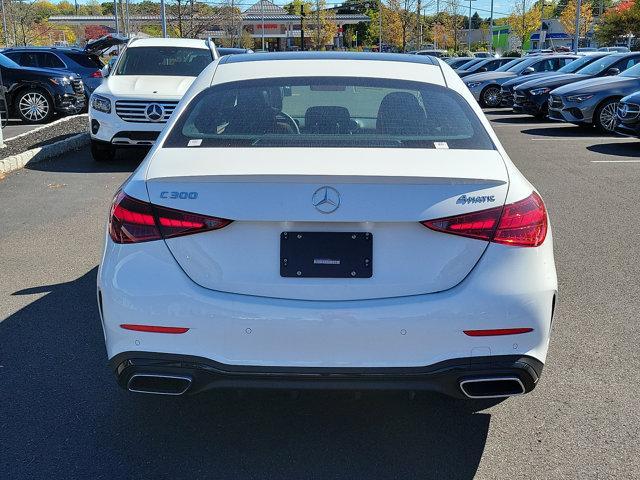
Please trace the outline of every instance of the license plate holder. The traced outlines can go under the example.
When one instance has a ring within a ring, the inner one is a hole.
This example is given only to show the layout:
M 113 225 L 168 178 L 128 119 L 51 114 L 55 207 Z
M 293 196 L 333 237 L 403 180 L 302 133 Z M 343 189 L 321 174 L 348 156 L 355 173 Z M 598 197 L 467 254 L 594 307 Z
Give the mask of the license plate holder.
M 305 278 L 371 278 L 373 263 L 373 235 L 368 232 L 282 232 L 280 238 L 280 275 L 284 277 Z

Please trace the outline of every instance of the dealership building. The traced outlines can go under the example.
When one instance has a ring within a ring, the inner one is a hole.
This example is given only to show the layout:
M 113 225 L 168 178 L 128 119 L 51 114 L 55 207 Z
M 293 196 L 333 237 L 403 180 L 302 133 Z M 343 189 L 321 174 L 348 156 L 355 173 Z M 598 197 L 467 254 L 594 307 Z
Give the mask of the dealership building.
M 308 29 L 313 23 L 313 13 L 306 15 L 304 21 L 300 15 L 292 14 L 269 0 L 260 0 L 239 15 L 239 27 L 254 38 L 255 48 L 262 48 L 263 38 L 265 49 L 278 51 L 300 48 L 303 26 L 305 29 L 305 46 L 309 46 L 309 37 L 312 32 Z M 85 32 L 95 32 L 102 31 L 102 34 L 116 32 L 115 16 L 68 16 L 49 16 L 49 22 L 53 24 L 85 27 Z M 343 36 L 343 26 L 371 21 L 368 16 L 361 14 L 331 14 L 326 19 L 336 24 L 336 34 L 332 42 L 334 47 L 340 48 L 344 45 Z M 130 32 L 134 33 L 144 25 L 157 25 L 161 22 L 157 15 L 133 15 L 129 17 Z M 213 17 L 209 19 L 199 17 L 198 21 L 211 21 L 202 37 L 225 38 L 229 29 L 215 23 L 221 20 Z M 182 21 L 189 23 L 189 16 L 183 16 Z M 98 35 L 87 33 L 87 39 Z M 173 23 L 173 19 L 168 16 L 168 22 Z M 127 28 L 120 28 L 121 32 Z

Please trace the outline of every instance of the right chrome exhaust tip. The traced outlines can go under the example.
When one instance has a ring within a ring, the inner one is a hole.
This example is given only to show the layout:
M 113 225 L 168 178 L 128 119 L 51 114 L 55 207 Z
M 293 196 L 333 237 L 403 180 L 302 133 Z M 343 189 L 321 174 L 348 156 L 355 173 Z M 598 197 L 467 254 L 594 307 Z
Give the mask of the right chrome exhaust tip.
M 461 390 L 467 398 L 475 399 L 502 398 L 521 395 L 527 392 L 521 380 L 516 376 L 499 376 L 497 377 L 483 377 L 467 379 L 460 381 L 459 385 Z
M 129 379 L 127 385 L 127 390 L 137 393 L 141 393 L 176 396 L 184 394 L 190 387 L 193 379 L 189 376 L 181 375 L 143 373 L 134 373 Z

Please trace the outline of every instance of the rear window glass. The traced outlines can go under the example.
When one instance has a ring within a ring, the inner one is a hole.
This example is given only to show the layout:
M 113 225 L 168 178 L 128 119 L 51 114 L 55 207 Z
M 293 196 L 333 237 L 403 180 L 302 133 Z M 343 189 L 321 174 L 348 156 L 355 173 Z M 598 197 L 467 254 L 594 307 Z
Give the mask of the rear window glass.
M 306 78 L 277 78 L 225 83 L 208 88 L 193 99 L 172 130 L 165 143 L 165 147 L 205 146 L 210 147 L 383 147 L 416 148 L 493 149 L 493 144 L 478 118 L 465 100 L 455 91 L 440 86 L 418 82 L 365 78 L 329 77 L 310 77 Z
M 147 75 L 188 76 L 197 77 L 213 60 L 211 52 L 207 49 L 199 48 L 175 47 L 136 47 L 126 49 L 117 65 L 116 75 Z
M 105 67 L 100 60 L 96 55 L 91 55 L 76 53 L 66 53 L 66 57 L 67 56 L 76 63 L 83 67 L 90 68 L 95 68 L 99 69 Z

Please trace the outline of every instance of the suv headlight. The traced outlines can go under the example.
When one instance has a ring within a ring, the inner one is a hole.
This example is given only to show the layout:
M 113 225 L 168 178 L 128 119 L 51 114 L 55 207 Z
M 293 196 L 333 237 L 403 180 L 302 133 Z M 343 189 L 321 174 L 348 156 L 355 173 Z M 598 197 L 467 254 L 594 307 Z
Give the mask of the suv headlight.
M 576 102 L 579 103 L 590 99 L 595 95 L 592 94 L 588 95 L 578 95 L 570 96 L 566 97 L 568 101 L 572 102 Z
M 482 82 L 470 82 L 466 84 L 468 88 L 475 88 L 482 84 Z
M 98 95 L 91 95 L 91 107 L 96 110 L 105 113 L 111 113 L 111 99 Z
M 49 78 L 49 81 L 56 85 L 63 86 L 70 85 L 71 83 L 71 78 L 63 77 L 51 77 L 53 78 Z
M 529 93 L 534 96 L 541 95 L 543 95 L 549 92 L 551 90 L 550 89 L 545 87 L 543 88 L 538 88 L 530 90 L 530 92 Z

